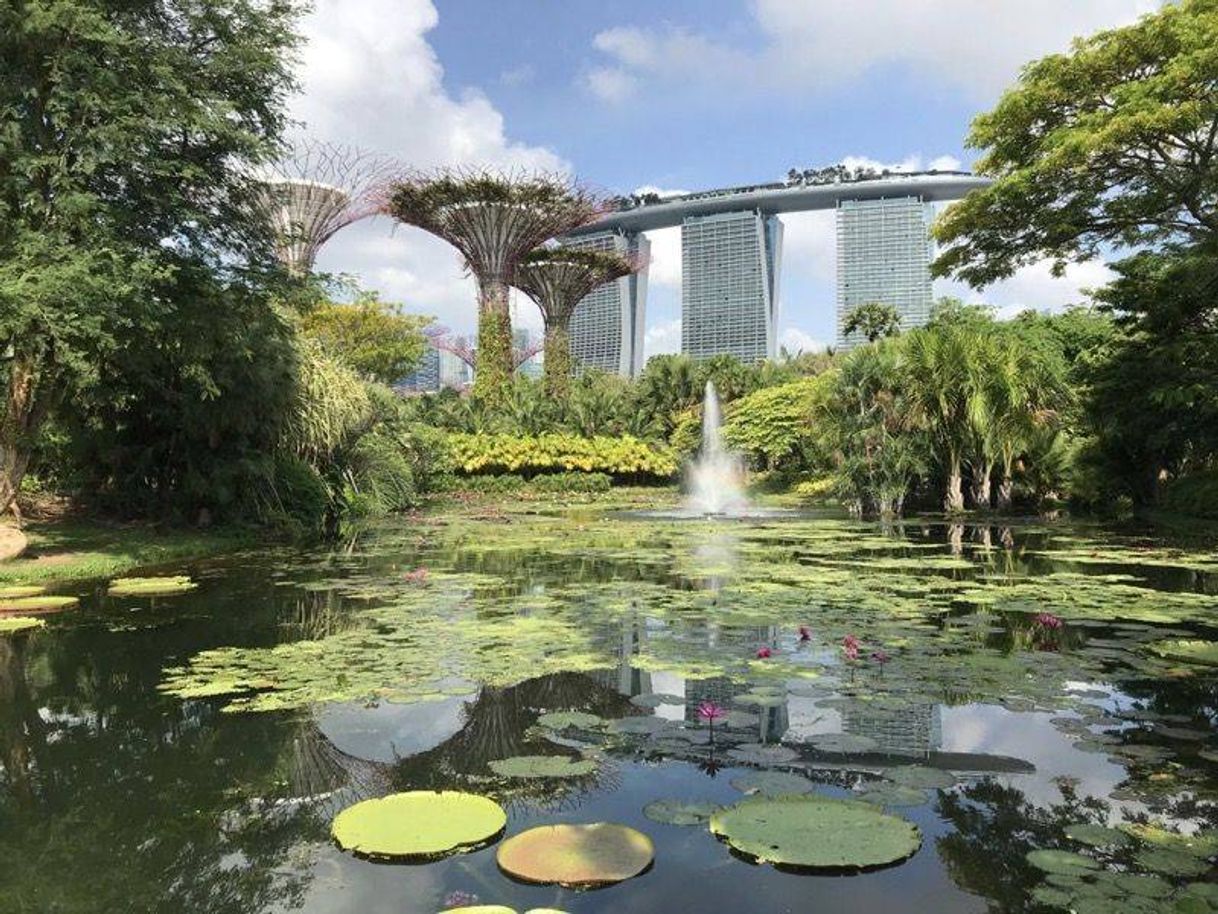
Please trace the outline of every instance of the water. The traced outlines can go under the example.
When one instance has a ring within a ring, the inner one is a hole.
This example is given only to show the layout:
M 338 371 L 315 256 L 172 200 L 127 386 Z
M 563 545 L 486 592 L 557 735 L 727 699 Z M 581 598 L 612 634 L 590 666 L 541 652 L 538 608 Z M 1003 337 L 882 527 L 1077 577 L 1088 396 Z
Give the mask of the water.
M 701 515 L 740 515 L 748 512 L 749 506 L 742 489 L 743 468 L 739 456 L 726 449 L 723 443 L 721 429 L 722 420 L 720 403 L 713 382 L 708 380 L 704 391 L 702 426 L 702 444 L 698 457 L 689 471 L 690 490 L 686 502 L 687 511 Z
M 187 566 L 200 588 L 175 598 L 108 598 L 98 585 L 81 588 L 84 608 L 48 617 L 48 631 L 0 642 L 0 910 L 19 912 L 269 912 L 434 914 L 455 891 L 521 910 L 547 905 L 580 914 L 673 909 L 722 912 L 1046 912 L 1056 890 L 1088 901 L 1077 910 L 1161 910 L 1214 884 L 1213 865 L 1195 856 L 1155 857 L 1139 845 L 1095 851 L 1064 836 L 1070 824 L 1147 819 L 1189 830 L 1218 826 L 1218 680 L 1213 669 L 1161 658 L 1161 644 L 1218 637 L 1218 563 L 1211 543 L 1169 543 L 1152 532 L 1065 525 L 959 526 L 925 519 L 885 528 L 833 518 L 714 522 L 624 521 L 602 511 L 488 510 L 377 528 L 339 551 L 265 551 Z M 383 865 L 352 858 L 328 842 L 329 818 L 358 798 L 426 786 L 494 794 L 509 811 L 508 835 L 548 822 L 618 821 L 646 832 L 657 844 L 656 864 L 643 876 L 593 893 L 519 884 L 498 873 L 492 848 L 424 865 Z M 745 862 L 703 829 L 651 822 L 642 809 L 659 798 L 730 804 L 743 796 L 731 782 L 762 770 L 786 771 L 826 796 L 857 796 L 906 770 L 946 772 L 947 789 L 926 790 L 917 805 L 890 810 L 922 829 L 922 849 L 901 865 L 853 876 L 785 872 Z M 599 760 L 595 774 L 571 780 L 508 782 L 489 776 L 488 761 L 509 756 L 584 752 Z M 1024 855 L 1048 847 L 1092 854 L 1101 874 L 1050 882 Z M 552 740 L 535 722 L 554 709 L 585 710 L 632 732 L 572 731 Z M 1162 908 L 1113 882 L 1124 872 L 1149 874 L 1139 889 L 1172 892 Z M 712 699 L 735 712 L 710 738 L 695 710 Z M 861 660 L 849 664 L 840 649 L 845 633 L 864 643 Z M 783 762 L 757 756 L 754 743 L 791 749 Z M 1035 625 L 1037 610 L 1065 617 L 1061 629 Z M 179 697 L 204 682 L 221 694 Z

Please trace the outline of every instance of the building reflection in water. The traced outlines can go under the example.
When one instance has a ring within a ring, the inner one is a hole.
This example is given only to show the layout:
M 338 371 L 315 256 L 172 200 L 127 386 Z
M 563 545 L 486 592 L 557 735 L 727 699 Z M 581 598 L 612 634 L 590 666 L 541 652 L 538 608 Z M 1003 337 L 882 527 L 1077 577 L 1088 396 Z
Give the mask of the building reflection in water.
M 866 737 L 874 741 L 876 745 L 875 751 L 883 754 L 924 759 L 943 747 L 941 706 L 933 703 L 920 703 L 897 709 L 876 708 L 860 703 L 852 703 L 841 709 L 841 726 L 844 733 Z

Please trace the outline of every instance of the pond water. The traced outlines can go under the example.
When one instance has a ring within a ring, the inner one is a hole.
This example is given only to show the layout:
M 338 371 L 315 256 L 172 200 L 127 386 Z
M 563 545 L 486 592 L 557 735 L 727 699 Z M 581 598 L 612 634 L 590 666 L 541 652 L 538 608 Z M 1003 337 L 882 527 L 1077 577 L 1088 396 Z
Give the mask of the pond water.
M 339 550 L 268 550 L 159 571 L 190 574 L 199 586 L 177 596 L 107 596 L 104 581 L 84 593 L 81 608 L 48 616 L 45 630 L 0 640 L 0 912 L 338 912 L 431 914 L 463 901 L 584 913 L 666 911 L 749 912 L 1218 911 L 1218 665 L 1218 555 L 1205 542 L 1173 543 L 1150 531 L 1028 522 L 1002 527 L 914 519 L 888 528 L 824 515 L 722 522 L 651 519 L 600 510 L 478 505 L 374 528 Z M 655 863 L 639 877 L 591 892 L 519 883 L 498 871 L 495 846 L 425 864 L 375 863 L 340 851 L 328 837 L 331 818 L 353 802 L 398 791 L 443 788 L 486 794 L 508 810 L 507 837 L 539 824 L 609 821 L 635 827 L 655 841 Z M 746 860 L 701 824 L 671 825 L 656 801 L 732 806 L 748 791 L 864 798 L 918 826 L 922 845 L 902 863 L 863 872 L 789 870 Z M 490 763 L 520 756 L 562 756 L 580 762 L 573 777 L 514 778 L 495 773 Z M 724 709 L 712 730 L 698 712 L 708 701 Z

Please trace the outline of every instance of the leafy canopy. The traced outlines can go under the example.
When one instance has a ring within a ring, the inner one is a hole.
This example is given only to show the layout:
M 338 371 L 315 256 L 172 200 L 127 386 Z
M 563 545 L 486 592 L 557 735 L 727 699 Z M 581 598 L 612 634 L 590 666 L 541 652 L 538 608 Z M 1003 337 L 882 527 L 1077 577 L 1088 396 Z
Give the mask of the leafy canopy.
M 421 331 L 430 322 L 430 318 L 402 313 L 399 306 L 381 301 L 376 292 L 359 294 L 352 304 L 325 302 L 305 315 L 301 324 L 305 335 L 317 341 L 326 353 L 342 362 L 365 378 L 387 384 L 401 379 L 414 368 L 425 351 L 427 343 Z

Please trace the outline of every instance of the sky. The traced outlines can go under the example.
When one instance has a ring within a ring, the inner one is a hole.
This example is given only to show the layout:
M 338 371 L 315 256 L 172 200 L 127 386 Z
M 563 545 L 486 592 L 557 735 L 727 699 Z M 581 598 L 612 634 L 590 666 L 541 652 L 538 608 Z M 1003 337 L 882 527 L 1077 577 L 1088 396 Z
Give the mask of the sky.
M 1073 37 L 1129 23 L 1159 5 L 1156 0 L 669 0 L 318 0 L 304 23 L 297 73 L 302 91 L 290 102 L 296 135 L 373 150 L 418 170 L 461 165 L 525 171 L 562 171 L 605 193 L 689 191 L 783 179 L 789 170 L 844 162 L 907 169 L 968 167 L 978 154 L 964 145 L 971 119 L 990 108 L 1026 61 L 1067 49 Z M 476 326 L 475 290 L 454 249 L 419 230 L 375 218 L 344 229 L 322 250 L 317 269 L 354 277 L 362 287 L 464 333 Z M 780 343 L 793 350 L 814 350 L 833 340 L 835 280 L 834 214 L 830 211 L 787 215 L 780 294 Z M 1028 308 L 1055 310 L 1079 301 L 1110 274 L 1099 261 L 1074 266 L 1060 279 L 1044 264 L 1030 266 L 1008 280 L 976 292 L 951 281 L 936 281 L 935 293 L 993 305 L 1004 316 Z M 680 349 L 680 236 L 677 228 L 653 232 L 645 357 Z M 521 295 L 512 306 L 517 325 L 540 329 L 537 310 Z

